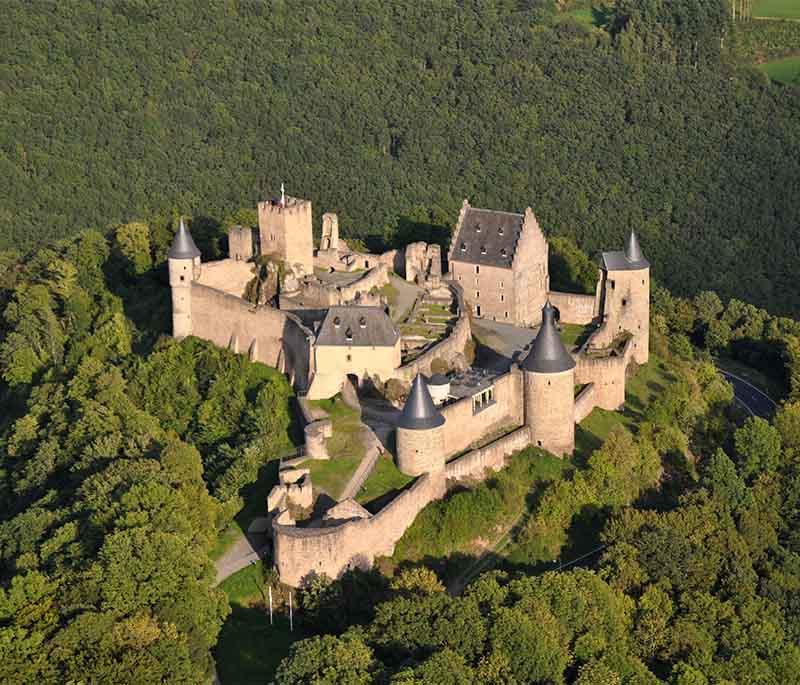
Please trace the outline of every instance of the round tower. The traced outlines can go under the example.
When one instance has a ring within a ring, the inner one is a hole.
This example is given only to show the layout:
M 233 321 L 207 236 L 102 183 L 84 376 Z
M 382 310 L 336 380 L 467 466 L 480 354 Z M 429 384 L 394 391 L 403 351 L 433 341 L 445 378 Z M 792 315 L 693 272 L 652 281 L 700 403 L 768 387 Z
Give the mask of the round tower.
M 633 334 L 633 358 L 639 364 L 646 364 L 649 358 L 650 287 L 650 265 L 643 254 L 636 235 L 632 229 L 625 252 L 626 258 L 630 264 L 627 282 L 629 298 L 624 305 L 629 309 L 625 317 L 628 323 L 627 329 Z
M 200 265 L 200 252 L 181 218 L 179 228 L 174 237 L 172 245 L 168 253 L 168 262 L 169 276 L 172 298 L 173 336 L 180 340 L 192 334 L 191 292 L 191 286 Z
M 443 469 L 445 464 L 444 431 L 445 419 L 435 406 L 423 376 L 419 373 L 414 380 L 397 427 L 396 440 L 398 467 L 404 474 L 412 476 Z
M 556 328 L 555 317 L 556 310 L 548 301 L 542 310 L 542 323 L 530 353 L 521 365 L 524 377 L 524 404 L 525 424 L 530 428 L 532 444 L 560 456 L 573 453 L 574 448 L 574 414 L 575 362 L 565 347 Z

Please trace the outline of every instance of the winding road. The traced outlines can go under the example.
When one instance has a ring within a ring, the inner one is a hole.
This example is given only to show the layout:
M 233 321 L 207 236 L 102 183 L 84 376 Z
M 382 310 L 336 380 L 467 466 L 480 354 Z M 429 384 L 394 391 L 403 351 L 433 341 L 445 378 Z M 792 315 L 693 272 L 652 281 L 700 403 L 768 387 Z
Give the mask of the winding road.
M 770 419 L 774 413 L 777 406 L 775 402 L 767 395 L 752 384 L 743 378 L 718 367 L 721 374 L 733 387 L 735 397 L 736 401 L 746 409 L 751 415 L 760 417 L 766 419 Z

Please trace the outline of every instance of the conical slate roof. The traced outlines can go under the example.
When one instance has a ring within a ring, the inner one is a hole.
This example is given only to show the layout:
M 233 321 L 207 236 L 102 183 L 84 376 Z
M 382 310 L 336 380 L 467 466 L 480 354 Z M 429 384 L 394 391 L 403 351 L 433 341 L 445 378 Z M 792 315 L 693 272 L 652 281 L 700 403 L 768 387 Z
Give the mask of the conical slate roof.
M 168 258 L 173 259 L 192 259 L 201 255 L 200 251 L 196 246 L 188 229 L 186 229 L 183 219 L 181 217 L 179 228 L 174 237 L 171 248 L 168 253 Z
M 555 373 L 569 370 L 575 367 L 575 362 L 564 345 L 556 328 L 555 317 L 556 310 L 548 301 L 542 311 L 542 324 L 533 345 L 530 353 L 522 363 L 522 368 L 527 371 L 542 373 Z
M 420 430 L 434 428 L 444 424 L 445 420 L 434 404 L 423 376 L 418 374 L 412 384 L 411 391 L 407 399 L 398 424 L 400 428 Z
M 633 264 L 646 261 L 643 254 L 637 237 L 635 231 L 631 230 L 631 232 L 628 243 L 626 247 L 625 254 L 627 260 Z

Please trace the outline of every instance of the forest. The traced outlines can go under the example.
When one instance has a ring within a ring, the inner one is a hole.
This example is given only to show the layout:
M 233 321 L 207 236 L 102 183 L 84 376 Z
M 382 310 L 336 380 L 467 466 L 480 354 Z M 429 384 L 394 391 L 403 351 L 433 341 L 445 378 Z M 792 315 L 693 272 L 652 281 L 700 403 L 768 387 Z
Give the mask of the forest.
M 385 246 L 421 236 L 446 242 L 464 196 L 474 205 L 520 211 L 532 205 L 547 233 L 572 238 L 588 253 L 619 247 L 630 228 L 637 228 L 659 279 L 675 294 L 689 297 L 706 288 L 789 316 L 800 312 L 800 287 L 794 275 L 800 220 L 800 90 L 772 83 L 748 63 L 768 22 L 731 22 L 724 0 L 620 0 L 605 14 L 605 28 L 583 25 L 558 12 L 552 0 L 433 0 L 423 3 L 316 0 L 299 12 L 286 0 L 69 2 L 8 0 L 0 32 L 0 86 L 4 116 L 0 122 L 0 246 L 25 250 L 89 227 L 102 231 L 138 218 L 158 223 L 178 212 L 218 220 L 275 192 L 283 181 L 291 193 L 312 199 L 316 212 L 337 211 L 344 234 Z M 789 35 L 777 39 L 782 46 L 796 41 Z
M 598 248 L 619 247 L 634 226 L 653 266 L 650 364 L 630 380 L 645 401 L 580 428 L 578 454 L 568 463 L 525 449 L 494 480 L 459 490 L 426 510 L 379 569 L 316 580 L 296 594 L 295 642 L 258 682 L 294 683 L 712 685 L 793 683 L 800 668 L 800 292 L 797 281 L 800 149 L 799 90 L 772 84 L 729 51 L 727 4 L 711 0 L 619 0 L 596 26 L 580 25 L 546 0 L 434 0 L 419 5 L 369 1 L 306 3 L 303 13 L 281 0 L 6 3 L 0 29 L 0 161 L 4 174 L 0 203 L 0 682 L 198 684 L 209 681 L 238 608 L 227 588 L 216 585 L 214 550 L 260 480 L 302 440 L 291 385 L 275 370 L 193 338 L 172 340 L 166 254 L 181 213 L 207 260 L 224 256 L 227 225 L 255 222 L 254 203 L 281 185 L 314 200 L 316 212 L 337 210 L 347 235 L 385 246 L 418 237 L 445 242 L 463 195 L 477 205 L 519 209 L 530 203 L 550 235 L 552 286 L 575 292 L 593 291 Z M 519 507 L 531 508 L 500 559 L 453 590 L 451 571 L 475 521 L 499 521 Z M 770 420 L 746 415 L 716 369 L 728 365 L 746 369 L 780 404 Z M 580 533 L 593 555 L 555 567 Z M 247 673 L 241 634 L 233 634 L 237 672 Z M 263 627 L 270 620 L 261 605 L 248 614 Z M 286 593 L 272 572 L 257 580 Z

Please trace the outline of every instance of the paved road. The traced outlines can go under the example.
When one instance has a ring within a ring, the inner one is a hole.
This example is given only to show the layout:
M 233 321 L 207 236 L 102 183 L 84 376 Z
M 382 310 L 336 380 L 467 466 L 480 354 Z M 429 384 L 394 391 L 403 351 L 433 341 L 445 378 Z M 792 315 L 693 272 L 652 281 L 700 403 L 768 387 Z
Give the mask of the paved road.
M 736 400 L 752 415 L 768 419 L 772 417 L 777 405 L 770 397 L 746 380 L 736 375 L 721 369 L 718 369 L 723 376 L 733 387 Z
M 216 584 L 220 583 L 231 575 L 257 561 L 269 552 L 270 546 L 265 535 L 261 534 L 249 534 L 243 536 L 235 542 L 215 564 L 217 573 Z

